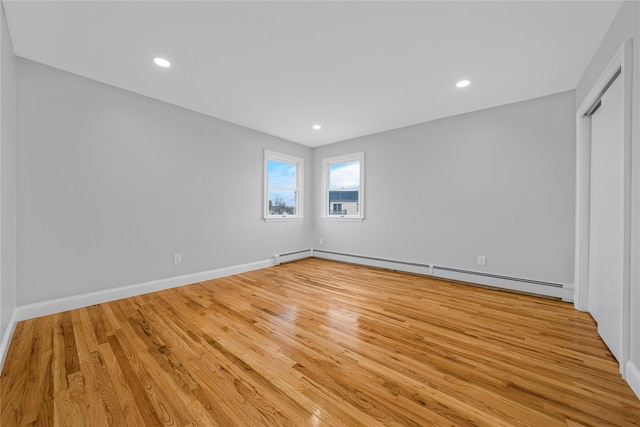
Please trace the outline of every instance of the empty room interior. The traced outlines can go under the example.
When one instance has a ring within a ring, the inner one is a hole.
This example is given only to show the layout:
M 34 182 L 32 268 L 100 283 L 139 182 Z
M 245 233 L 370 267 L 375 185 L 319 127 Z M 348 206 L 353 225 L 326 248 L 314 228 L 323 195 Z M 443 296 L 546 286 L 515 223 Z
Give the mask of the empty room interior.
M 0 0 L 0 425 L 28 426 L 639 426 L 640 415 L 640 1 L 35 1 Z

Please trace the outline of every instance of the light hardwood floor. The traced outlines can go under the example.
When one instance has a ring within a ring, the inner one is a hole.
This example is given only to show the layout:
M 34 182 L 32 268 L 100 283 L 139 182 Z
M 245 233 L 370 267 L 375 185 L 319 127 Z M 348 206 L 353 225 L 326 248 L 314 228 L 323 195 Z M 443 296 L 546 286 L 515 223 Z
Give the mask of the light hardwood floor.
M 1 377 L 1 423 L 2 427 L 33 425 L 74 426 L 278 426 L 467 426 L 640 425 L 640 402 L 617 373 L 617 364 L 597 334 L 594 322 L 588 314 L 575 311 L 572 305 L 558 301 L 316 259 L 308 260 L 20 322 L 17 326 Z

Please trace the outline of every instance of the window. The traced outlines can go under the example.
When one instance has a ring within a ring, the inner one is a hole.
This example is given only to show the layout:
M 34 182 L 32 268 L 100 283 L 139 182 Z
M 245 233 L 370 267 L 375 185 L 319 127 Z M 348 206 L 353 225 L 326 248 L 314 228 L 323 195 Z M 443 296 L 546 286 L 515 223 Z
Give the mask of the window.
M 265 150 L 265 163 L 264 168 L 265 172 L 264 207 L 264 220 L 281 219 L 302 218 L 303 159 L 296 157 Z
M 347 219 L 362 220 L 364 216 L 364 152 L 328 158 L 322 160 L 323 180 L 323 217 L 329 219 Z

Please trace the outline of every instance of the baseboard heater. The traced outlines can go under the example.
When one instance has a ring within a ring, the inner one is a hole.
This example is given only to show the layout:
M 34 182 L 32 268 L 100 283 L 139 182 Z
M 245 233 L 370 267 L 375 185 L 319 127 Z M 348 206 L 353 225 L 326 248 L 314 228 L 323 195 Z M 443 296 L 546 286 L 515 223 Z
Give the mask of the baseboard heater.
M 294 251 L 285 253 L 275 254 L 273 255 L 274 261 L 274 265 L 279 265 L 286 262 L 290 262 L 306 258 L 313 257 L 314 249 L 303 249 L 305 250 Z
M 321 258 L 401 271 L 488 286 L 559 298 L 567 301 L 573 301 L 574 295 L 573 287 L 562 284 L 509 276 L 481 272 L 407 261 L 394 260 L 376 257 L 343 253 L 317 249 L 313 249 L 310 256 Z

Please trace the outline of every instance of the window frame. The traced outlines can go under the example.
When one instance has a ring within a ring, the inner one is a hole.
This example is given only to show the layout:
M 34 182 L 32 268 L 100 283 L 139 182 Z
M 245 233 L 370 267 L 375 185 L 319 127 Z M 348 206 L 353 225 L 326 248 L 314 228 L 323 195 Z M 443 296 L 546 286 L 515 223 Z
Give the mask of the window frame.
M 322 211 L 321 218 L 334 221 L 362 221 L 365 217 L 365 156 L 363 151 L 354 153 L 324 158 L 322 160 Z M 358 213 L 354 215 L 329 215 L 330 208 L 329 203 L 330 179 L 330 166 L 334 164 L 353 162 L 354 161 L 359 161 L 359 179 L 358 202 Z
M 301 220 L 303 216 L 304 177 L 304 159 L 299 157 L 264 149 L 264 172 L 263 181 L 264 185 L 263 192 L 263 217 L 264 221 L 280 221 Z M 296 191 L 296 204 L 295 208 L 296 214 L 292 215 L 285 214 L 271 215 L 269 212 L 269 189 L 271 188 L 269 184 L 269 160 L 273 160 L 292 164 L 296 166 L 296 188 L 292 190 Z

